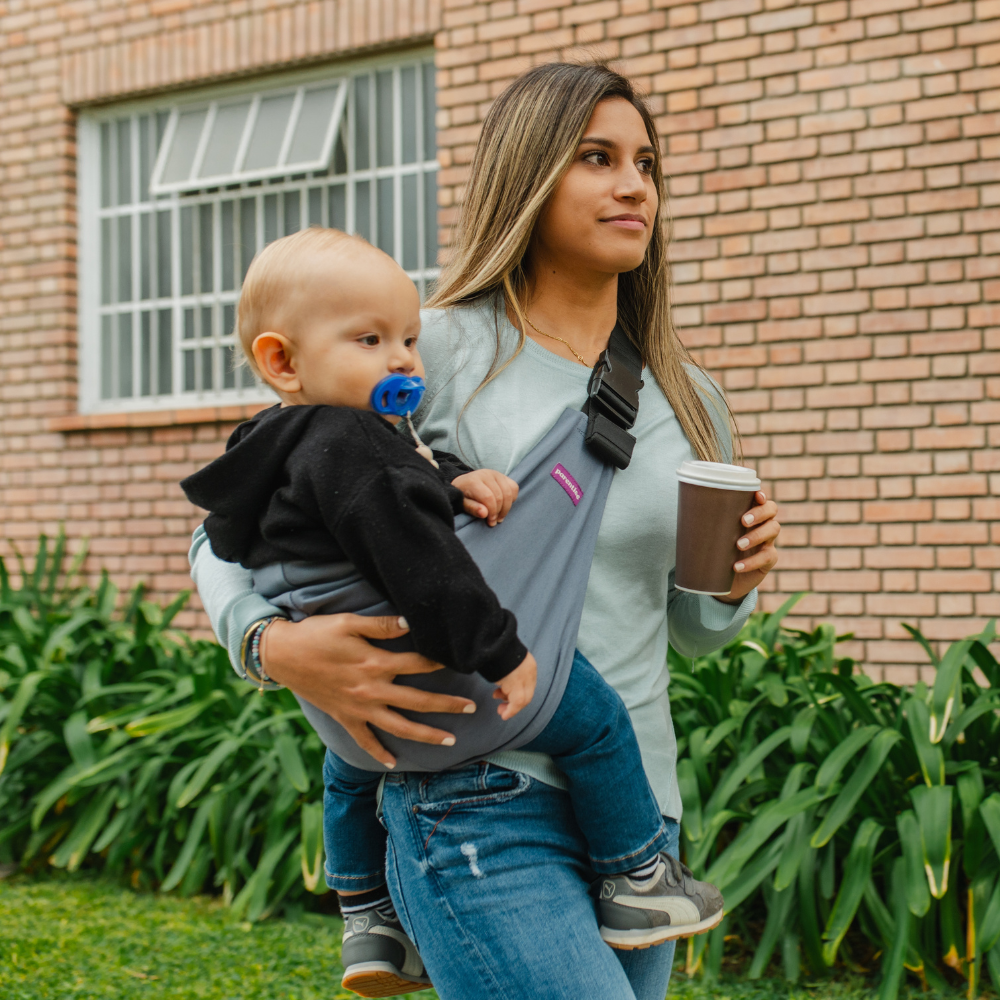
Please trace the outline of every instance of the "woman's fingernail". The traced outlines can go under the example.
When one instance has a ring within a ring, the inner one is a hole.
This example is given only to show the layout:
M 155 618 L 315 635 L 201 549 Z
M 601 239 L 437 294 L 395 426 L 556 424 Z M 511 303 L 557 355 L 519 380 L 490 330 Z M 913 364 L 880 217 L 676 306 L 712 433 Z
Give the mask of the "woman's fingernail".
M 394 769 L 396 765 L 395 762 L 384 762 L 384 766 L 388 769 Z
M 398 620 L 398 627 L 407 631 L 409 628 L 406 618 L 399 616 L 397 622 Z
M 749 547 L 749 540 L 746 538 L 740 538 L 737 543 L 738 548 L 745 549 Z
M 463 709 L 463 714 L 472 714 L 476 712 L 477 707 L 475 703 L 467 704 Z
M 735 570 L 738 571 L 742 571 L 744 568 L 745 564 L 742 562 L 737 562 L 735 565 Z
M 454 746 L 456 741 L 454 737 L 450 736 L 442 740 L 442 745 L 447 746 Z
M 748 525 L 752 524 L 754 520 L 753 514 L 748 514 L 744 516 L 744 523 Z

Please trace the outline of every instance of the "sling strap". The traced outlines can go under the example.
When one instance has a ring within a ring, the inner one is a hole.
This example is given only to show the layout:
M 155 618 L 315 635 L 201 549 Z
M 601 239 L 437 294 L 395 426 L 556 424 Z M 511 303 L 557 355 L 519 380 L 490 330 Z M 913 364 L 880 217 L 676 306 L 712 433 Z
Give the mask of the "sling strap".
M 601 460 L 619 469 L 628 468 L 635 443 L 635 437 L 629 433 L 637 418 L 639 403 L 638 392 L 643 388 L 641 355 L 617 322 L 610 336 L 608 348 L 603 351 L 592 371 L 588 387 L 588 399 L 583 409 L 588 417 L 585 439 L 588 448 Z

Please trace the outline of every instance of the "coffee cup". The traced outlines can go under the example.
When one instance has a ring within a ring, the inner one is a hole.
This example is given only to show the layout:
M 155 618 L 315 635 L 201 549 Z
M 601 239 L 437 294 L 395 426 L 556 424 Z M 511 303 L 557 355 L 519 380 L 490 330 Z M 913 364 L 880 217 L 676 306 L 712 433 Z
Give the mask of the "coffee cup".
M 692 593 L 724 596 L 730 592 L 735 575 L 734 564 L 741 554 L 735 543 L 743 534 L 742 516 L 755 504 L 755 494 L 761 484 L 753 469 L 705 461 L 685 461 L 677 472 L 679 484 L 675 584 L 678 589 Z

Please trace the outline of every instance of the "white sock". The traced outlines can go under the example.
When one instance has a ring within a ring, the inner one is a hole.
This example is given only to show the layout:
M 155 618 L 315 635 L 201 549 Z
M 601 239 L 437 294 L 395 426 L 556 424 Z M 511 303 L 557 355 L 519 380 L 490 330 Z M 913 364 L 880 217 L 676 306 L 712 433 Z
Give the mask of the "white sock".
M 394 906 L 387 892 L 384 896 L 374 899 L 367 898 L 364 902 L 352 905 L 347 902 L 351 897 L 340 897 L 340 908 L 342 915 L 346 917 L 351 914 L 368 910 L 373 908 L 385 918 L 390 919 L 395 917 Z M 364 897 L 369 897 L 370 893 L 364 893 Z
M 640 890 L 644 890 L 649 888 L 655 882 L 659 864 L 659 856 L 657 855 L 651 860 L 640 866 L 622 873 Z

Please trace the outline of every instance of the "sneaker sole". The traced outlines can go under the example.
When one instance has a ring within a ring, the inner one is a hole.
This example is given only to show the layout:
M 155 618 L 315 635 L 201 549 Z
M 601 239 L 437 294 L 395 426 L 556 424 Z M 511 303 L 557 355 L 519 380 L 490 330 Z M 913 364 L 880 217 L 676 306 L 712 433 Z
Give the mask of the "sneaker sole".
M 391 997 L 410 992 L 431 989 L 431 982 L 429 978 L 416 979 L 404 976 L 391 963 L 383 962 L 356 963 L 346 971 L 342 981 L 342 987 L 352 991 L 363 997 L 377 998 Z
M 721 909 L 718 913 L 695 924 L 669 925 L 647 929 L 620 930 L 600 926 L 600 935 L 605 942 L 617 950 L 636 950 L 648 948 L 668 941 L 682 939 L 698 935 L 713 929 L 721 923 L 725 912 Z

